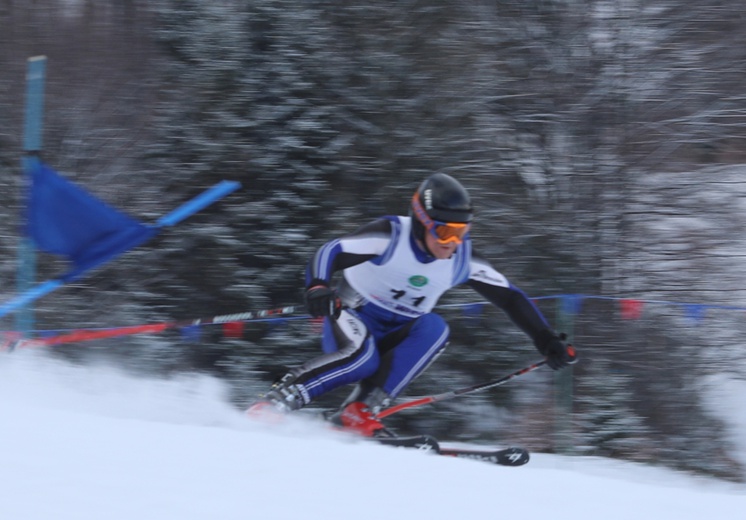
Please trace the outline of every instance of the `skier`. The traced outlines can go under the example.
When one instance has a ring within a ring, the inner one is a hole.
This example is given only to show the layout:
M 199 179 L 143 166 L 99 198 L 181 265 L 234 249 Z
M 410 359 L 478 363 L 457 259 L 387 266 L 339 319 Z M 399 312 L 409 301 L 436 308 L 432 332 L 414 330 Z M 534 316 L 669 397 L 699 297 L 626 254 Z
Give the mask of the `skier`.
M 473 210 L 468 192 L 455 178 L 437 172 L 422 182 L 412 198 L 410 216 L 386 216 L 369 223 L 350 234 L 322 245 L 307 266 L 305 299 L 307 309 L 313 317 L 324 317 L 322 344 L 324 354 L 290 370 L 249 411 L 269 407 L 285 412 L 300 409 L 322 395 L 341 386 L 356 383 L 355 389 L 332 419 L 336 424 L 370 437 L 384 428 L 375 415 L 389 405 L 435 358 L 446 346 L 449 338 L 449 327 L 442 317 L 432 311 L 440 296 L 451 288 L 465 283 L 505 312 L 514 323 L 529 336 L 550 367 L 557 370 L 572 362 L 567 345 L 522 291 L 513 285 L 473 250 L 469 233 L 473 217 Z M 332 276 L 342 270 L 342 277 L 336 289 L 332 285 Z

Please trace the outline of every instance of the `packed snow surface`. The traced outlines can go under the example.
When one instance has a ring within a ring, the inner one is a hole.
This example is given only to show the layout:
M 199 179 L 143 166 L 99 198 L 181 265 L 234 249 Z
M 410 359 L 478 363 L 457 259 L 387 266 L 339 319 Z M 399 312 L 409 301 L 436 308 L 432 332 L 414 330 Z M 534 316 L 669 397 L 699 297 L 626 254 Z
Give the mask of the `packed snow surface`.
M 601 459 L 533 454 L 530 464 L 517 468 L 500 467 L 481 462 L 437 456 L 413 450 L 381 446 L 328 431 L 302 417 L 271 426 L 250 421 L 229 404 L 219 381 L 201 376 L 164 380 L 135 378 L 111 368 L 74 366 L 27 351 L 0 356 L 0 409 L 2 442 L 0 446 L 0 519 L 29 520 L 237 519 L 278 520 L 484 519 L 496 518 L 592 520 L 741 518 L 746 510 L 746 487 L 643 465 Z

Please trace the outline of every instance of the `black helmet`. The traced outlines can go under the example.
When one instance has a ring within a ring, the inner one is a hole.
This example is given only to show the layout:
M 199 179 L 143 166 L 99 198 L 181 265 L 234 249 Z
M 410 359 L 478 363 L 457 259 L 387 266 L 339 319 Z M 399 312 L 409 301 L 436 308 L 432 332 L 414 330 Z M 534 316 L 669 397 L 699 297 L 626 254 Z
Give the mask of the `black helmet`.
M 427 217 L 434 221 L 457 223 L 471 223 L 473 216 L 473 210 L 468 192 L 457 180 L 447 174 L 436 173 L 424 180 L 420 185 L 413 198 L 411 211 L 412 221 L 412 228 L 415 238 L 424 241 L 425 226 L 428 224 L 422 220 L 421 210 L 425 212 Z

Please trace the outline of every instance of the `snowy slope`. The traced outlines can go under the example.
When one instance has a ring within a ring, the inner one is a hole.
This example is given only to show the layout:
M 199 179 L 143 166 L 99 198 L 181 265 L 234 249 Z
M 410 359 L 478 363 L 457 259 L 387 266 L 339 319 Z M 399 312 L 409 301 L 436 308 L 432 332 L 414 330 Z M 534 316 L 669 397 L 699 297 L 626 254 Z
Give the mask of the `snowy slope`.
M 571 520 L 739 518 L 746 509 L 745 487 L 653 468 L 600 459 L 567 458 L 535 454 L 527 467 L 508 468 L 370 444 L 326 431 L 301 419 L 275 427 L 251 423 L 226 403 L 219 383 L 206 377 L 166 381 L 137 379 L 103 367 L 75 367 L 46 359 L 37 353 L 20 352 L 0 357 L 0 409 L 2 440 L 0 447 L 0 519 L 28 520 L 257 519 L 462 519 L 504 518 Z

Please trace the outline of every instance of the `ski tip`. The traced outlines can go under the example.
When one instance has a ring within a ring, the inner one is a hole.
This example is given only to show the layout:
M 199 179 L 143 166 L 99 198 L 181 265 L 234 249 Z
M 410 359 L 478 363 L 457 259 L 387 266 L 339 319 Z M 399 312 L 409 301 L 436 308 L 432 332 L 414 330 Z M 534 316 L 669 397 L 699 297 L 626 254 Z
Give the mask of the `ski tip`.
M 524 465 L 529 462 L 530 458 L 530 453 L 526 450 L 522 448 L 514 448 L 506 448 L 501 454 L 504 461 L 502 464 L 512 466 L 519 466 Z
M 246 409 L 244 413 L 247 418 L 270 424 L 277 424 L 285 420 L 285 414 L 277 408 L 275 404 L 268 401 L 257 401 Z

